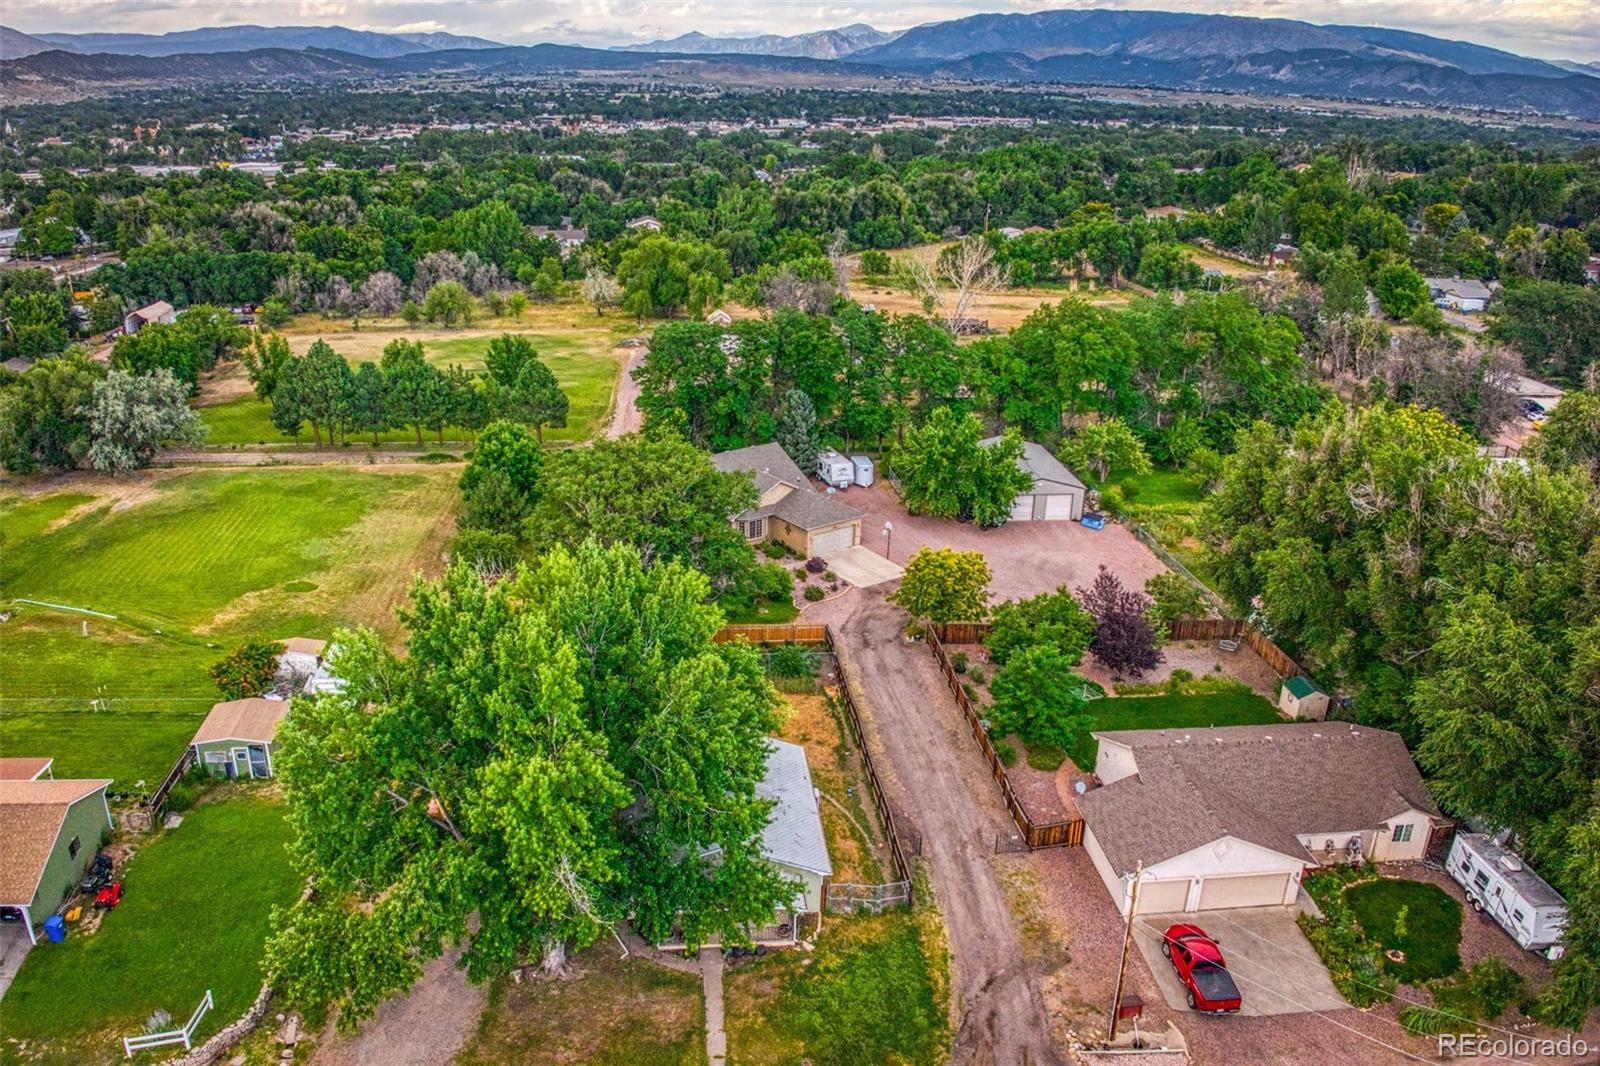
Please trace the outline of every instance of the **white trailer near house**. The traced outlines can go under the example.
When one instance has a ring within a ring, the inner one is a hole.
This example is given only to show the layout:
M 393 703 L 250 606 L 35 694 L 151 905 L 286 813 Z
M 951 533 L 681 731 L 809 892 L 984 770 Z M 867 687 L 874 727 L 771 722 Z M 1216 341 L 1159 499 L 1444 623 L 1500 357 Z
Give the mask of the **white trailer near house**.
M 1458 833 L 1453 840 L 1446 865 L 1451 876 L 1462 885 L 1472 908 L 1492 916 L 1523 948 L 1557 958 L 1561 953 L 1559 942 L 1569 913 L 1564 898 L 1510 850 L 1485 834 Z
M 825 449 L 818 454 L 816 466 L 816 475 L 827 485 L 834 488 L 846 488 L 854 483 L 854 465 L 848 457 L 835 450 Z
M 852 456 L 852 461 L 854 468 L 854 484 L 864 487 L 874 484 L 874 462 L 870 457 L 863 455 Z

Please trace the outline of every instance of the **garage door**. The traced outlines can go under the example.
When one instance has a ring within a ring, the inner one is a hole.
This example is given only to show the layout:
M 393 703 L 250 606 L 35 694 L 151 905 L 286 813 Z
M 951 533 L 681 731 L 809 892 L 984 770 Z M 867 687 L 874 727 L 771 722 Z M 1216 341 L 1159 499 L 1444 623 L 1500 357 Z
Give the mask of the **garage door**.
M 1180 880 L 1158 881 L 1146 880 L 1141 883 L 1137 910 L 1142 914 L 1172 913 L 1184 910 L 1191 882 L 1185 878 Z
M 1054 521 L 1062 521 L 1071 519 L 1073 498 L 1070 494 L 1058 493 L 1045 497 L 1046 503 L 1044 519 Z
M 1011 520 L 1016 521 L 1032 520 L 1033 515 L 1034 497 L 1032 493 L 1016 496 L 1011 511 Z
M 1203 910 L 1242 907 L 1283 905 L 1287 885 L 1288 874 L 1261 875 L 1206 878 L 1202 884 L 1199 908 Z
M 825 557 L 831 552 L 851 547 L 855 542 L 855 526 L 847 525 L 842 527 L 814 535 L 811 542 L 813 555 Z

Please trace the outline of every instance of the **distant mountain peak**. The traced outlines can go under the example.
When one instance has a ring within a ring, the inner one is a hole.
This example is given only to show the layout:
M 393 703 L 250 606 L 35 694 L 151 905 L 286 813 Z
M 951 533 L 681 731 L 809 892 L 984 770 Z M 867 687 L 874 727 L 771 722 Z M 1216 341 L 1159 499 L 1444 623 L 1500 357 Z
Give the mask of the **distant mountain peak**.
M 855 23 L 844 27 L 788 36 L 773 34 L 751 36 L 710 36 L 699 31 L 690 31 L 671 39 L 626 46 L 620 50 L 663 53 L 773 55 L 821 59 L 839 59 L 892 41 L 898 34 L 880 31 L 864 23 Z

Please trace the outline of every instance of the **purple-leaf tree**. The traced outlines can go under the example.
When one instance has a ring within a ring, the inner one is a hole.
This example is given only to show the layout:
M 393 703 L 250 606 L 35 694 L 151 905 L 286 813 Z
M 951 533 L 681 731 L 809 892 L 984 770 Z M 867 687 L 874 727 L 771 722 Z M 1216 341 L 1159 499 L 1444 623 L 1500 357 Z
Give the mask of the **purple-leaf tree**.
M 1151 604 L 1151 599 L 1142 593 L 1125 588 L 1117 576 L 1102 565 L 1090 587 L 1078 589 L 1077 596 L 1082 606 L 1095 621 L 1095 634 L 1089 648 L 1095 659 L 1115 675 L 1138 677 L 1157 666 L 1162 660 L 1157 633 L 1147 617 Z

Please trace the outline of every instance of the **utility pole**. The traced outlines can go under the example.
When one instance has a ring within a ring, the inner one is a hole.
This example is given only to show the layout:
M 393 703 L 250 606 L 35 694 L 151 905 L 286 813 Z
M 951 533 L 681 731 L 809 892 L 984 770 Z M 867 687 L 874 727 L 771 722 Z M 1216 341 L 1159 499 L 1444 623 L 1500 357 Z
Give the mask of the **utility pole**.
M 1134 924 L 1137 908 L 1139 890 L 1142 871 L 1142 860 L 1138 860 L 1134 873 L 1124 937 L 1119 964 L 1116 988 L 1111 1010 L 1108 1041 L 1114 1041 L 1117 1035 L 1119 1016 L 1123 993 L 1127 960 L 1132 945 Z

